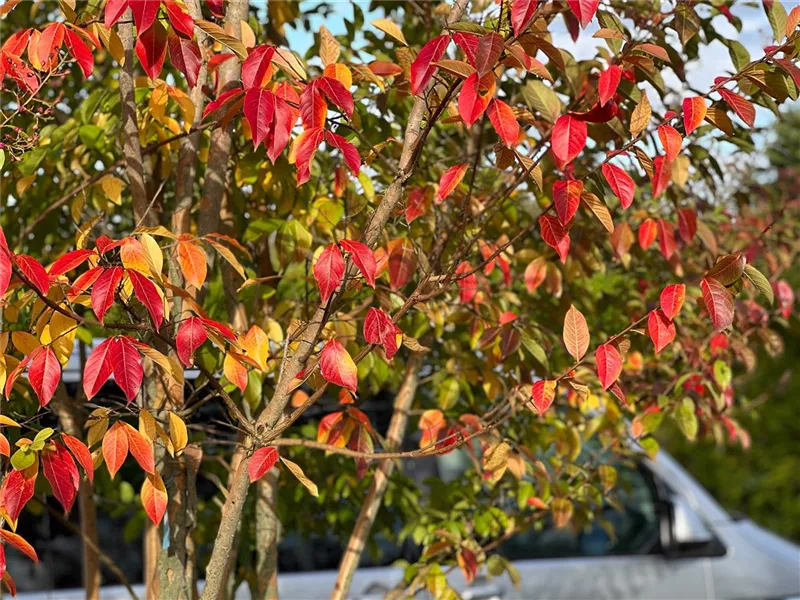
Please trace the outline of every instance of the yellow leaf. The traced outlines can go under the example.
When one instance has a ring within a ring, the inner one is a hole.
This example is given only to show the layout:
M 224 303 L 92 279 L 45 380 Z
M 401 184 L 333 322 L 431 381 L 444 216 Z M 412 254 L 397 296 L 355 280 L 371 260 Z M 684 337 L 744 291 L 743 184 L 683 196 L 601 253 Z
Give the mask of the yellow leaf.
M 305 69 L 299 58 L 293 53 L 287 49 L 277 48 L 273 59 L 274 63 L 287 72 L 292 77 L 300 79 L 307 79 L 307 74 Z
M 646 92 L 643 91 L 640 102 L 634 109 L 631 117 L 630 130 L 633 137 L 637 137 L 648 127 L 652 113 L 650 104 Z
M 142 243 L 135 238 L 127 238 L 120 249 L 120 256 L 123 266 L 127 269 L 137 271 L 145 275 L 149 275 L 151 268 L 150 262 L 148 259 L 148 255 Z
M 326 66 L 323 73 L 324 76 L 334 79 L 340 82 L 344 87 L 349 89 L 352 85 L 352 74 L 349 68 L 342 64 L 331 64 Z
M 242 42 L 248 50 L 252 48 L 256 45 L 256 37 L 254 31 L 246 21 L 240 21 L 241 29 L 241 34 Z
M 266 333 L 257 325 L 253 325 L 242 338 L 241 344 L 247 355 L 258 363 L 260 369 L 264 372 L 267 368 L 267 360 L 269 356 L 269 339 Z
M 505 442 L 499 442 L 489 447 L 486 451 L 483 458 L 483 468 L 491 483 L 495 483 L 501 479 L 508 466 L 508 457 L 510 446 Z
M 388 35 L 401 43 L 405 46 L 408 46 L 401 28 L 393 22 L 387 19 L 377 19 L 371 24 Z
M 199 19 L 195 21 L 195 25 L 216 41 L 226 46 L 242 59 L 246 58 L 248 53 L 246 48 L 242 41 L 230 35 L 220 26 L 205 20 Z
M 321 26 L 319 31 L 320 37 L 320 57 L 324 67 L 334 64 L 339 58 L 341 49 L 338 42 L 330 31 L 323 25 Z
M 0 414 L 0 425 L 6 426 L 17 427 L 21 427 L 21 425 L 7 416 Z
M 161 249 L 153 237 L 147 233 L 141 233 L 140 240 L 143 247 L 152 272 L 160 277 L 163 269 L 163 254 Z
M 16 185 L 16 192 L 18 196 L 22 196 L 35 179 L 36 175 L 35 174 L 28 177 L 24 177 L 17 180 Z
M 123 181 L 113 176 L 108 175 L 102 178 L 100 182 L 102 188 L 108 199 L 116 205 L 121 205 L 121 194 L 124 183 Z
M 188 434 L 186 426 L 183 420 L 176 414 L 172 412 L 169 412 L 170 436 L 176 453 L 178 453 L 185 447 L 188 442 Z
M 281 457 L 281 460 L 297 479 L 308 489 L 312 496 L 317 497 L 318 495 L 318 487 L 311 480 L 307 478 L 300 466 L 293 462 Z
M 14 331 L 11 335 L 12 342 L 15 348 L 17 348 L 23 354 L 27 355 L 43 344 L 28 332 L 20 331 Z
M 213 246 L 213 247 L 236 271 L 245 281 L 247 277 L 243 267 L 239 261 L 231 251 L 231 250 L 222 244 L 210 238 L 206 238 L 205 241 Z

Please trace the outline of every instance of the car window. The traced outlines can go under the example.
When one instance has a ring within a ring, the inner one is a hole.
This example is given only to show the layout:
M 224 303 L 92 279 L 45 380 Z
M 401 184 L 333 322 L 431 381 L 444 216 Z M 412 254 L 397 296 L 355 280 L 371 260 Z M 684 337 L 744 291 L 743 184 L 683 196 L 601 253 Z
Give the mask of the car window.
M 652 477 L 645 469 L 626 468 L 619 466 L 615 498 L 617 507 L 606 504 L 596 520 L 584 528 L 576 528 L 569 526 L 558 528 L 553 527 L 552 521 L 548 516 L 542 529 L 527 531 L 509 540 L 502 545 L 499 552 L 510 560 L 569 557 L 592 557 L 651 554 L 660 550 L 659 533 L 660 525 L 656 492 Z M 611 527 L 603 527 L 600 520 L 604 520 Z

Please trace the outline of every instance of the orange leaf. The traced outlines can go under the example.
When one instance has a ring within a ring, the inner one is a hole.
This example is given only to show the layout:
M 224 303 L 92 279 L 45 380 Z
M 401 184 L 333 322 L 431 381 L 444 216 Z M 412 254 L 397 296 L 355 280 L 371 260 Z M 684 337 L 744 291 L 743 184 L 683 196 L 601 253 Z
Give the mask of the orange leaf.
M 141 490 L 141 501 L 146 513 L 151 520 L 156 525 L 160 523 L 166 510 L 168 497 L 164 483 L 158 473 L 147 474 Z
M 117 421 L 104 436 L 102 444 L 102 453 L 112 480 L 126 459 L 129 449 L 128 437 L 125 430 L 125 422 Z
M 155 473 L 154 454 L 152 442 L 145 437 L 136 429 L 125 422 L 124 430 L 127 436 L 129 450 L 143 470 L 147 473 Z
M 588 349 L 590 336 L 586 321 L 584 315 L 572 305 L 571 305 L 565 316 L 563 334 L 563 339 L 569 353 L 577 361 L 581 360 Z
M 437 193 L 437 204 L 443 202 L 452 192 L 462 180 L 468 167 L 468 163 L 464 163 L 453 166 L 449 169 L 441 176 Z
M 207 274 L 206 254 L 200 245 L 193 241 L 189 241 L 182 239 L 177 244 L 177 251 L 179 264 L 184 275 L 187 281 L 197 289 L 201 288 L 206 278 Z
M 552 380 L 541 380 L 534 383 L 532 387 L 532 402 L 539 414 L 543 414 L 547 410 L 554 400 L 556 387 L 556 381 Z
M 690 134 L 702 124 L 707 112 L 705 101 L 702 97 L 692 97 L 690 98 L 685 98 L 682 103 L 683 114 L 683 118 L 686 135 Z

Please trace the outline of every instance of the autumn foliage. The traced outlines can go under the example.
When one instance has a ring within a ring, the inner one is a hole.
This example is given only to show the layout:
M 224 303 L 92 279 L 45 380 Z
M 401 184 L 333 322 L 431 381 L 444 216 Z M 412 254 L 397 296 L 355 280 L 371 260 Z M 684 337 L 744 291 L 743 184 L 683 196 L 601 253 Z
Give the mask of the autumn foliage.
M 358 27 L 371 27 L 369 61 L 323 26 L 304 61 L 281 34 L 295 5 L 270 1 L 269 28 L 243 3 L 160 0 L 109 0 L 98 4 L 61 2 L 45 16 L 27 17 L 25 3 L 7 2 L 0 70 L 3 86 L 3 217 L 0 232 L 0 355 L 2 483 L 0 487 L 0 575 L 9 590 L 15 589 L 3 555 L 9 546 L 37 561 L 36 550 L 14 532 L 36 490 L 46 489 L 68 513 L 82 484 L 114 485 L 127 463 L 141 470 L 140 506 L 156 527 L 170 510 L 187 510 L 173 479 L 204 452 L 224 456 L 228 491 L 215 509 L 212 552 L 200 560 L 208 598 L 217 597 L 248 487 L 280 468 L 281 483 L 332 504 L 337 484 L 317 463 L 325 454 L 353 489 L 373 474 L 376 458 L 414 458 L 462 449 L 472 456 L 479 499 L 447 519 L 467 523 L 502 494 L 519 500 L 518 529 L 549 513 L 558 526 L 582 526 L 614 485 L 608 461 L 580 460 L 582 445 L 593 443 L 616 456 L 657 452 L 655 414 L 673 417 L 687 437 L 713 435 L 746 444 L 729 364 L 752 368 L 755 346 L 775 344 L 773 324 L 792 315 L 793 289 L 781 278 L 797 250 L 791 214 L 797 207 L 722 195 L 723 168 L 708 146 L 729 141 L 738 152 L 750 152 L 757 114 L 799 97 L 800 7 L 788 14 L 777 0 L 763 3 L 776 40 L 753 61 L 732 50 L 735 69 L 721 71 L 708 90 L 668 89 L 662 72 L 685 83 L 685 67 L 713 37 L 717 19 L 741 27 L 725 3 L 698 1 L 668 5 L 583 0 L 423 3 L 424 21 L 408 6 L 405 23 L 393 4 L 370 26 L 356 8 Z M 416 539 L 426 550 L 406 582 L 411 590 L 431 584 L 439 564 L 456 563 L 470 582 L 487 559 L 482 546 L 511 531 L 468 524 L 448 536 L 434 519 Z M 361 401 L 399 388 L 414 356 L 425 364 L 412 419 L 415 449 L 388 448 Z M 594 60 L 579 60 L 553 43 L 552 25 L 563 20 L 573 40 L 591 34 L 598 46 Z M 62 375 L 71 357 L 80 355 L 80 386 L 70 398 Z M 313 406 L 316 437 L 294 425 Z M 63 406 L 80 414 L 79 432 L 66 430 Z M 169 529 L 170 551 L 196 534 Z M 214 405 L 214 427 L 200 410 Z

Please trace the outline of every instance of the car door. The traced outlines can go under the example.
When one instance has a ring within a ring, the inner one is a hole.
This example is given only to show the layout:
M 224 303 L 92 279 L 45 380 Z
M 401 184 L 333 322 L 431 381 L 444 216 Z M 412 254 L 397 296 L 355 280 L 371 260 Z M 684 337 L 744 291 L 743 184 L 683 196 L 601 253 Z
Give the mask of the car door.
M 657 482 L 647 469 L 642 466 L 638 468 L 618 468 L 618 482 L 616 488 L 617 508 L 607 507 L 601 516 L 614 527 L 605 529 L 598 520 L 582 530 L 571 527 L 556 528 L 548 521 L 540 531 L 531 531 L 515 537 L 502 545 L 499 552 L 514 563 L 520 574 L 520 585 L 516 589 L 506 576 L 495 581 L 496 597 L 503 600 L 521 600 L 530 598 L 575 600 L 583 598 L 644 599 L 670 599 L 699 600 L 707 597 L 705 563 L 703 558 L 669 558 L 663 553 L 661 541 L 663 517 Z

